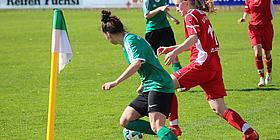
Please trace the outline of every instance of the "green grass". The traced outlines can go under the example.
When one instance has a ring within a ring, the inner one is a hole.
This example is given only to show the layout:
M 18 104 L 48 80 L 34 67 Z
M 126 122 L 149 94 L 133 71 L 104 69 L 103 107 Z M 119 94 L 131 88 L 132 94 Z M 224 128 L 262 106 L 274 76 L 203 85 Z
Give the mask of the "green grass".
M 65 16 L 74 56 L 72 61 L 59 76 L 57 88 L 55 138 L 63 140 L 77 139 L 110 140 L 114 139 L 122 140 L 122 129 L 119 125 L 119 118 L 123 110 L 136 95 L 135 90 L 140 82 L 137 74 L 111 91 L 101 91 L 101 85 L 105 82 L 115 79 L 126 67 L 121 47 L 108 44 L 100 30 L 99 10 L 64 10 Z M 52 10 L 2 10 L 0 14 L 0 69 L 0 140 L 45 139 L 47 126 L 48 97 L 49 87 L 51 35 L 52 29 Z M 262 88 L 256 88 L 258 77 L 255 68 L 253 54 L 247 34 L 247 24 L 237 24 L 237 20 L 242 14 L 242 10 L 238 11 L 220 12 L 210 17 L 220 43 L 220 54 L 223 67 L 224 80 L 228 95 L 225 99 L 228 106 L 240 113 L 259 133 L 262 139 L 280 139 L 280 132 L 280 63 L 280 52 L 279 48 L 280 40 L 279 18 L 280 12 L 276 13 L 274 24 L 275 35 L 273 45 L 273 85 Z M 212 113 L 206 101 L 202 89 L 197 87 L 187 92 L 177 94 L 179 99 L 179 107 L 180 123 L 184 135 L 179 139 L 186 139 L 241 140 L 241 134 L 229 125 L 221 118 Z M 128 31 L 143 36 L 145 32 L 145 23 L 141 10 L 134 10 L 129 12 L 125 10 L 113 10 L 114 14 L 118 15 L 126 26 Z M 184 40 L 183 25 L 172 24 L 178 44 Z M 184 66 L 188 63 L 189 52 L 179 55 Z M 144 136 L 148 139 L 155 139 L 151 136 Z M 170 72 L 170 67 L 164 67 Z M 172 13 L 180 19 L 178 14 Z M 163 56 L 159 60 L 163 63 Z

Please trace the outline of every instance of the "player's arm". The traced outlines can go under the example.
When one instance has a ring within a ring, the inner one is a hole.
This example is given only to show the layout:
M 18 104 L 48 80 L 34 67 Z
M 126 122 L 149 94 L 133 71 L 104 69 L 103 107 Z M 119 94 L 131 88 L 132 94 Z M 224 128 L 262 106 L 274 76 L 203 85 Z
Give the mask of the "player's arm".
M 186 50 L 189 50 L 190 46 L 191 46 L 195 43 L 197 42 L 198 38 L 199 37 L 195 34 L 194 34 L 192 35 L 191 35 L 182 43 L 172 51 L 166 54 L 165 59 L 164 61 L 166 65 L 168 65 L 172 64 L 172 63 L 179 54 Z
M 158 14 L 158 13 L 162 11 L 165 12 L 169 10 L 169 8 L 166 4 L 165 6 L 161 6 L 151 11 L 150 11 L 143 16 L 147 19 L 149 19 L 153 17 Z
M 248 14 L 250 14 L 249 2 L 251 1 L 247 0 L 245 2 L 245 3 L 243 16 L 238 20 L 239 23 L 247 21 L 246 20 L 246 18 Z
M 138 92 L 136 93 L 140 93 L 139 94 L 143 92 L 144 88 L 142 82 L 141 83 L 139 86 L 136 91 Z
M 180 21 L 169 13 L 167 10 L 166 12 L 165 12 L 167 17 L 172 21 L 176 23 L 174 24 L 178 24 L 176 25 L 180 24 Z
M 164 47 L 162 46 L 157 49 L 157 56 L 159 56 L 163 54 L 166 54 L 172 51 L 178 47 L 179 47 L 179 45 L 175 45 L 175 46 Z M 183 51 L 187 51 L 190 49 L 188 48 L 187 48 Z
M 246 18 L 248 14 L 247 12 L 244 12 L 242 17 L 238 20 L 239 23 L 247 21 L 246 20 Z
M 139 68 L 141 67 L 142 61 L 140 60 L 134 60 L 136 61 L 132 61 L 130 65 L 127 68 L 115 81 L 109 82 L 106 83 L 102 85 L 102 89 L 105 90 L 109 90 L 114 87 L 116 86 L 123 81 L 130 77 L 135 73 L 136 73 Z

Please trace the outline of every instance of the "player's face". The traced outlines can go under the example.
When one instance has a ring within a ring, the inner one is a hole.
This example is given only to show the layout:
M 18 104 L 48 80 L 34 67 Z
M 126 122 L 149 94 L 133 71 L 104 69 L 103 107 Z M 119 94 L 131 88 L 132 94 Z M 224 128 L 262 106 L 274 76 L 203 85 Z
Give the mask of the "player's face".
M 177 12 L 178 12 L 182 15 L 180 16 L 185 16 L 187 13 L 189 9 L 189 1 L 179 0 L 174 0 L 174 3 L 176 7 Z
M 115 35 L 110 34 L 112 33 L 107 32 L 105 33 L 104 34 L 105 38 L 111 43 L 115 45 L 117 44 L 117 42 L 114 36 Z

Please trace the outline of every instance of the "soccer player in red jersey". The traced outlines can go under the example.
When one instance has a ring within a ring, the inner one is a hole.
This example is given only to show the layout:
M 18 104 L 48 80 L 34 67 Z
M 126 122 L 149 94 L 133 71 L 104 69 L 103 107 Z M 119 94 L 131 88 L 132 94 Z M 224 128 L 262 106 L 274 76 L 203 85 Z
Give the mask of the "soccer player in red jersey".
M 272 79 L 272 74 L 271 76 L 272 68 L 272 56 L 271 58 L 272 43 L 274 32 L 273 28 L 272 21 L 274 14 L 273 4 L 272 0 L 246 0 L 244 9 L 244 13 L 242 17 L 242 18 L 239 19 L 239 22 L 245 22 L 247 15 L 250 13 L 251 17 L 249 25 L 248 33 L 253 50 L 254 50 L 256 66 L 260 79 L 258 86 L 260 87 L 271 83 Z M 264 78 L 264 69 L 262 57 L 262 50 L 264 50 L 266 62 L 266 69 L 267 75 L 266 73 L 266 78 Z
M 166 54 L 165 59 L 165 64 L 169 65 L 175 60 L 176 56 L 184 51 L 188 50 L 191 52 L 190 61 L 189 65 L 171 74 L 175 87 L 176 88 L 185 87 L 183 88 L 189 89 L 196 86 L 200 85 L 205 92 L 205 94 L 208 102 L 212 110 L 218 115 L 223 118 L 231 125 L 240 131 L 244 133 L 243 140 L 258 140 L 259 137 L 256 131 L 252 129 L 250 125 L 244 121 L 238 113 L 231 109 L 226 107 L 224 100 L 224 96 L 227 96 L 222 76 L 222 67 L 220 61 L 219 54 L 218 56 L 219 43 L 209 20 L 206 15 L 203 11 L 211 12 L 210 8 L 207 1 L 201 0 L 173 0 L 176 6 L 176 10 L 184 17 L 185 29 L 185 34 L 186 40 L 179 45 L 167 47 L 162 47 L 158 49 L 157 55 Z

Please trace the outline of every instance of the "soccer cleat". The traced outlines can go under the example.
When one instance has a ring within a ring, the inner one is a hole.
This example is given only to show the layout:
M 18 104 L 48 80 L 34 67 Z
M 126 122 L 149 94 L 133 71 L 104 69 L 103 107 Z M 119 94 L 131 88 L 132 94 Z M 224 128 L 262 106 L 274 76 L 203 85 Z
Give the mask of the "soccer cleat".
M 187 91 L 186 88 L 177 88 L 176 91 L 179 92 L 183 92 Z
M 253 131 L 253 132 L 247 135 L 243 135 L 243 136 L 242 140 L 259 140 L 259 136 L 256 131 Z
M 177 137 L 181 136 L 182 134 L 182 132 L 179 126 L 170 126 L 169 128 L 176 136 Z
M 263 87 L 265 85 L 265 81 L 263 77 L 260 77 L 260 80 L 258 84 L 258 87 Z
M 271 73 L 268 73 L 266 74 L 265 85 L 268 85 L 272 83 L 272 77 Z

